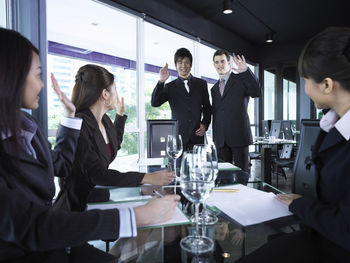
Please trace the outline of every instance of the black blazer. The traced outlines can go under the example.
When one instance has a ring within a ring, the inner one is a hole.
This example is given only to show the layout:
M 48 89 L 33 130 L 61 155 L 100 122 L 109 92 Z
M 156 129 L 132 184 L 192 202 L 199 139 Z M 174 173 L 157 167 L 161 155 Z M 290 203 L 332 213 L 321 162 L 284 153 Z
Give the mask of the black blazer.
M 0 141 L 0 228 L 0 261 L 25 258 L 34 252 L 39 252 L 58 249 L 57 253 L 62 256 L 66 256 L 64 247 L 80 245 L 89 240 L 118 238 L 119 228 L 119 215 L 117 210 L 93 211 L 68 214 L 64 212 L 55 212 L 52 208 L 52 198 L 55 194 L 53 176 L 64 176 L 70 172 L 77 142 L 80 131 L 61 126 L 58 133 L 55 149 L 52 151 L 48 142 L 39 129 L 37 131 L 32 141 L 32 145 L 36 151 L 37 159 L 35 159 L 20 148 L 18 159 L 9 152 L 9 143 L 7 139 Z M 23 113 L 26 117 L 33 121 L 30 115 Z
M 178 120 L 179 128 L 179 134 L 181 134 L 184 146 L 189 143 L 195 144 L 204 143 L 204 136 L 196 136 L 195 131 L 200 127 L 200 123 L 202 123 L 208 128 L 211 121 L 211 106 L 209 100 L 209 96 L 206 81 L 192 76 L 191 77 L 188 83 L 190 92 L 188 93 L 182 80 L 178 78 L 166 84 L 158 82 L 152 94 L 151 105 L 154 107 L 159 107 L 168 100 L 172 113 L 172 118 Z
M 224 90 L 223 96 L 222 97 L 219 91 L 219 81 L 211 88 L 213 116 L 213 138 L 216 145 L 219 148 L 223 147 L 225 142 L 229 147 L 242 147 L 252 144 L 252 137 L 250 123 L 247 109 L 249 101 L 249 97 L 259 97 L 261 94 L 261 90 L 259 82 L 249 68 L 246 72 L 238 74 L 231 73 Z
M 313 159 L 316 168 L 317 190 L 318 198 L 314 199 L 304 196 L 293 201 L 289 207 L 289 210 L 302 219 L 304 223 L 315 231 L 321 234 L 324 238 L 329 240 L 350 252 L 350 175 L 349 171 L 350 159 L 350 141 L 346 141 L 342 135 L 338 132 L 336 128 L 332 128 L 329 133 L 321 131 L 313 148 Z
M 127 116 L 116 116 L 114 125 L 106 114 L 101 121 L 105 127 L 108 138 L 114 151 L 114 155 L 111 161 L 105 141 L 98 127 L 98 123 L 90 110 L 86 110 L 75 115 L 83 119 L 83 122 L 74 160 L 73 168 L 70 176 L 65 179 L 63 190 L 61 190 L 54 205 L 55 209 L 61 209 L 71 211 L 81 211 L 85 210 L 87 203 L 87 199 L 90 192 L 96 185 L 113 186 L 136 186 L 140 184 L 145 174 L 144 173 L 132 172 L 122 173 L 116 170 L 108 169 L 108 166 L 115 157 L 120 147 L 122 140 Z

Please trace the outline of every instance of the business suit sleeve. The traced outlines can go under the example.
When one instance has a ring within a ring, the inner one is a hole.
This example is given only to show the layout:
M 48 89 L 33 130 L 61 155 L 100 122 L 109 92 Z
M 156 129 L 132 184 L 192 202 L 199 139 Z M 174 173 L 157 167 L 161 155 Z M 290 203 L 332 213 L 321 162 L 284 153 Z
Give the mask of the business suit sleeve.
M 56 144 L 54 149 L 51 153 L 52 157 L 55 176 L 62 177 L 69 175 L 72 169 L 77 144 L 80 133 L 80 130 L 70 128 L 60 125 L 58 133 L 56 139 Z
M 119 228 L 119 214 L 118 210 L 93 210 L 85 212 L 74 212 L 70 213 L 54 211 L 48 206 L 42 206 L 30 201 L 22 195 L 7 186 L 1 171 L 0 172 L 0 219 L 0 246 L 1 250 L 5 248 L 7 243 L 12 249 L 15 245 L 25 251 L 38 251 L 49 250 L 82 244 L 90 240 L 109 239 L 114 239 L 118 238 Z
M 289 210 L 304 221 L 303 222 L 320 233 L 328 239 L 340 246 L 350 251 L 350 190 L 344 198 L 337 206 L 304 196 L 293 201 L 289 207 Z M 346 176 L 349 176 L 347 172 Z
M 212 108 L 210 104 L 208 90 L 207 86 L 207 82 L 205 80 L 204 84 L 205 83 L 202 88 L 203 88 L 203 105 L 202 113 L 203 115 L 202 120 L 201 122 L 206 126 L 207 130 L 209 126 L 210 125 L 211 119 Z
M 129 186 L 136 186 L 140 184 L 145 174 L 137 172 L 129 172 L 123 173 L 112 169 L 108 169 L 105 164 L 101 161 L 101 157 L 99 156 L 98 151 L 87 137 L 81 136 L 79 140 L 79 152 L 84 153 L 84 156 L 80 156 L 79 162 L 81 162 L 79 167 L 86 173 L 91 183 L 95 185 L 114 186 L 126 187 Z
M 114 126 L 116 133 L 117 144 L 115 148 L 115 154 L 121 147 L 121 146 L 123 139 L 124 132 L 126 120 L 127 120 L 127 115 L 119 116 L 121 115 L 116 114 L 115 120 L 114 122 Z
M 242 81 L 242 82 L 245 87 L 245 95 L 253 98 L 260 97 L 261 95 L 261 86 L 258 80 L 251 70 L 249 68 L 244 72 L 239 74 L 239 76 Z
M 168 93 L 168 86 L 163 83 L 159 82 L 158 82 L 155 88 L 152 93 L 151 102 L 152 107 L 158 107 L 160 106 L 167 101 L 168 101 L 169 98 Z

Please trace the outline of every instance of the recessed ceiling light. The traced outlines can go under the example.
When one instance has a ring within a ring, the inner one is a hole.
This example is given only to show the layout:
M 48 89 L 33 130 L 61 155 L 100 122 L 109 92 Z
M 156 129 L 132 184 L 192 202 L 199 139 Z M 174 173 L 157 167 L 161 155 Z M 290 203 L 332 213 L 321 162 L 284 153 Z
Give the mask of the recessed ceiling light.
M 224 0 L 223 5 L 223 13 L 226 14 L 231 14 L 232 12 L 232 4 L 231 0 Z

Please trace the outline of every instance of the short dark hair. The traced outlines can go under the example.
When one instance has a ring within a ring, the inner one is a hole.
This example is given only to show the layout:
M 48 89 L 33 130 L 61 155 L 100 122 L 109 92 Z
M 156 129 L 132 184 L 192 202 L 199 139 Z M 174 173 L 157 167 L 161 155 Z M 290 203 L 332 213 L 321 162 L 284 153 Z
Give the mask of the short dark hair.
M 193 59 L 192 55 L 188 49 L 184 48 L 181 48 L 179 49 L 175 52 L 174 59 L 175 66 L 177 62 L 179 60 L 181 60 L 187 57 L 187 59 L 188 57 L 192 66 L 192 63 Z
M 26 79 L 29 73 L 33 57 L 33 52 L 39 54 L 38 49 L 26 38 L 16 31 L 3 28 L 0 28 L 0 110 L 0 134 L 11 134 L 11 150 L 17 152 L 19 143 L 17 135 L 20 129 L 21 121 L 20 112 L 22 97 L 22 93 Z
M 81 67 L 78 71 L 75 78 L 75 85 L 73 89 L 72 96 L 72 103 L 75 105 L 77 113 L 89 108 L 91 106 L 98 100 L 102 93 L 104 89 L 110 91 L 111 87 L 114 82 L 114 75 L 102 67 L 97 65 L 88 64 Z
M 218 56 L 225 55 L 227 59 L 227 61 L 230 61 L 230 56 L 229 52 L 223 49 L 220 49 L 216 51 L 215 52 L 213 56 L 213 62 L 215 58 L 215 56 Z
M 342 27 L 330 27 L 310 39 L 301 52 L 298 63 L 298 70 L 301 77 L 313 79 L 318 84 L 328 77 L 340 83 L 342 87 L 350 91 L 350 28 Z

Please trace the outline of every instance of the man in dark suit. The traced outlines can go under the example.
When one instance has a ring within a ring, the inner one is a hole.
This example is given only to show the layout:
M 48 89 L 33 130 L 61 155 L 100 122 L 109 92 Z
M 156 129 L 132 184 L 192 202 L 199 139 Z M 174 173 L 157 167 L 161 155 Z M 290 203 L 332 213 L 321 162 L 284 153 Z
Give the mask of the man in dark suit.
M 261 94 L 260 86 L 258 81 L 248 67 L 244 57 L 234 56 L 233 59 L 238 68 L 233 68 L 238 74 L 231 73 L 231 69 L 230 56 L 228 52 L 224 50 L 217 50 L 213 56 L 214 66 L 219 75 L 220 79 L 211 89 L 213 113 L 213 133 L 214 141 L 218 150 L 218 157 L 227 162 L 231 162 L 245 171 L 249 172 L 249 167 L 248 148 L 252 141 L 252 137 L 249 118 L 247 108 L 250 97 L 259 97 Z
M 198 144 L 202 144 L 204 141 L 204 135 L 211 121 L 211 106 L 209 100 L 209 96 L 206 81 L 195 77 L 190 74 L 192 63 L 192 56 L 188 49 L 181 48 L 176 51 L 174 56 L 174 60 L 178 74 L 178 78 L 166 84 L 165 81 L 169 78 L 170 74 L 168 70 L 168 63 L 160 70 L 160 78 L 152 94 L 151 103 L 153 107 L 158 107 L 167 101 L 169 102 L 172 112 L 172 118 L 178 120 L 179 128 L 179 133 L 182 137 L 184 150 L 192 149 L 193 145 Z

